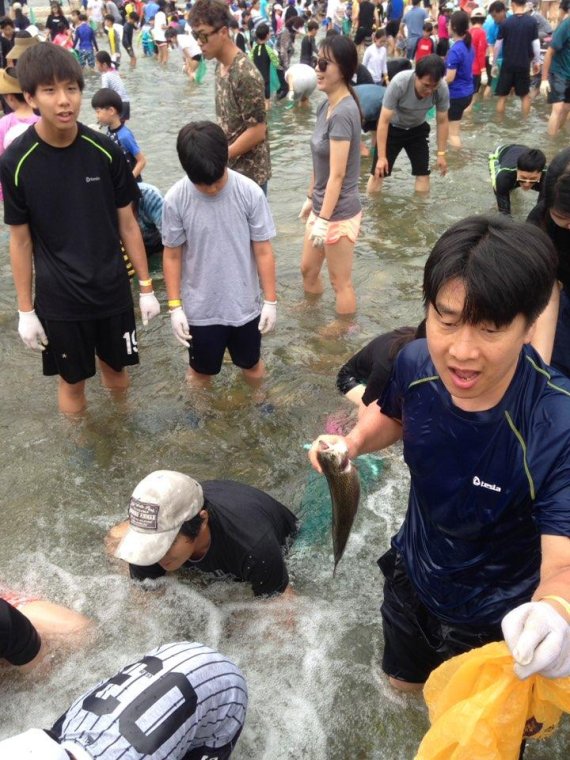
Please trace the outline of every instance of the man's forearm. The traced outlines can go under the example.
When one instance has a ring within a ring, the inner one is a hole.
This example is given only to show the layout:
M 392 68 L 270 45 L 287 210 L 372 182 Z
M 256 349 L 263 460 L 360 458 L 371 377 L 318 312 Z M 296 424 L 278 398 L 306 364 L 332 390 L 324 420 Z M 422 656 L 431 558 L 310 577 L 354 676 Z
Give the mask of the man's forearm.
M 168 301 L 180 300 L 182 263 L 182 251 L 181 246 L 173 248 L 165 247 L 163 254 L 163 272 Z
M 390 121 L 383 122 L 381 117 L 378 125 L 377 134 L 377 148 L 378 158 L 386 158 L 387 144 L 387 140 Z
M 234 159 L 249 152 L 257 145 L 262 143 L 266 138 L 266 126 L 263 122 L 245 130 L 229 147 L 229 158 Z
M 346 437 L 350 459 L 362 454 L 376 451 L 385 448 L 402 438 L 402 425 L 395 420 L 384 415 L 377 404 L 371 404 L 362 415 L 354 428 Z
M 33 267 L 32 266 L 32 252 L 33 248 L 31 239 L 26 243 L 19 243 L 10 238 L 10 255 L 13 278 L 17 296 L 18 310 L 28 312 L 33 309 L 32 288 Z
M 445 152 L 447 148 L 448 135 L 449 129 L 449 122 L 446 113 L 442 120 L 437 119 L 437 146 L 438 152 Z

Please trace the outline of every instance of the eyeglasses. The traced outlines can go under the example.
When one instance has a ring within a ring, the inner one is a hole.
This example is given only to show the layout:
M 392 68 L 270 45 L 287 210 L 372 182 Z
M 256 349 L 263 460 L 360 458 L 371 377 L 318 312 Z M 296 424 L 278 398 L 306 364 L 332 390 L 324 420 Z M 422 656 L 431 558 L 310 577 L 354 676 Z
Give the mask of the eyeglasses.
M 316 68 L 321 72 L 325 72 L 327 69 L 328 65 L 334 63 L 334 62 L 329 60 L 325 58 L 318 58 L 316 62 Z
M 219 32 L 223 27 L 219 27 L 210 32 L 196 31 L 192 30 L 192 35 L 195 40 L 203 44 L 207 44 L 211 36 Z

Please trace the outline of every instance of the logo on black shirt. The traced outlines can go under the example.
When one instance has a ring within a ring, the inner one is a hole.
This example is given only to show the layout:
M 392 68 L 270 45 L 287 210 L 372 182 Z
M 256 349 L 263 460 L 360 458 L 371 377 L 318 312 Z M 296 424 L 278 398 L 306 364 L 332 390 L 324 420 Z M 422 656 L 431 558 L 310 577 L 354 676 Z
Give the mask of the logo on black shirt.
M 494 484 L 490 484 L 483 481 L 478 477 L 474 476 L 472 481 L 473 485 L 488 489 L 500 493 L 502 489 L 498 486 Z
M 98 177 L 86 177 L 85 179 L 86 183 L 94 182 L 96 181 L 100 181 L 101 178 L 97 176 Z

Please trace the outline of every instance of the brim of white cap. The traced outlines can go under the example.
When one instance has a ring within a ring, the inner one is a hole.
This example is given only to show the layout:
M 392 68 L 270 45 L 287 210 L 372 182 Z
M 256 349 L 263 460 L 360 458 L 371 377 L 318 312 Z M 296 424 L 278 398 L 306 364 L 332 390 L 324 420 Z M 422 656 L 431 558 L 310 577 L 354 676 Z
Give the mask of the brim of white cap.
M 127 531 L 125 535 L 119 544 L 115 552 L 115 557 L 123 560 L 131 564 L 143 566 L 148 566 L 157 563 L 167 553 L 179 532 L 179 527 L 160 533 L 145 533 L 137 530 L 131 527 Z
M 0 757 L 4 760 L 69 760 L 69 757 L 64 748 L 53 739 L 45 732 L 40 729 L 31 729 L 23 733 L 0 742 Z

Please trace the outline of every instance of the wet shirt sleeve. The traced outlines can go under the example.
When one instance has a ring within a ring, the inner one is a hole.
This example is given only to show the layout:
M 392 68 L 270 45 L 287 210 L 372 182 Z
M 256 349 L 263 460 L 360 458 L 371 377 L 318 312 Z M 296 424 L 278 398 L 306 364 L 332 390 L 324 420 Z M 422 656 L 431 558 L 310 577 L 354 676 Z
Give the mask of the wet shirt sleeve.
M 260 544 L 245 558 L 243 572 L 243 580 L 250 582 L 255 596 L 273 595 L 284 592 L 289 582 L 289 578 L 282 548 L 274 537 L 268 537 L 266 541 Z
M 13 665 L 22 666 L 32 661 L 37 655 L 41 646 L 41 639 L 31 622 L 19 611 L 4 599 L 0 599 L 0 657 L 6 660 Z

